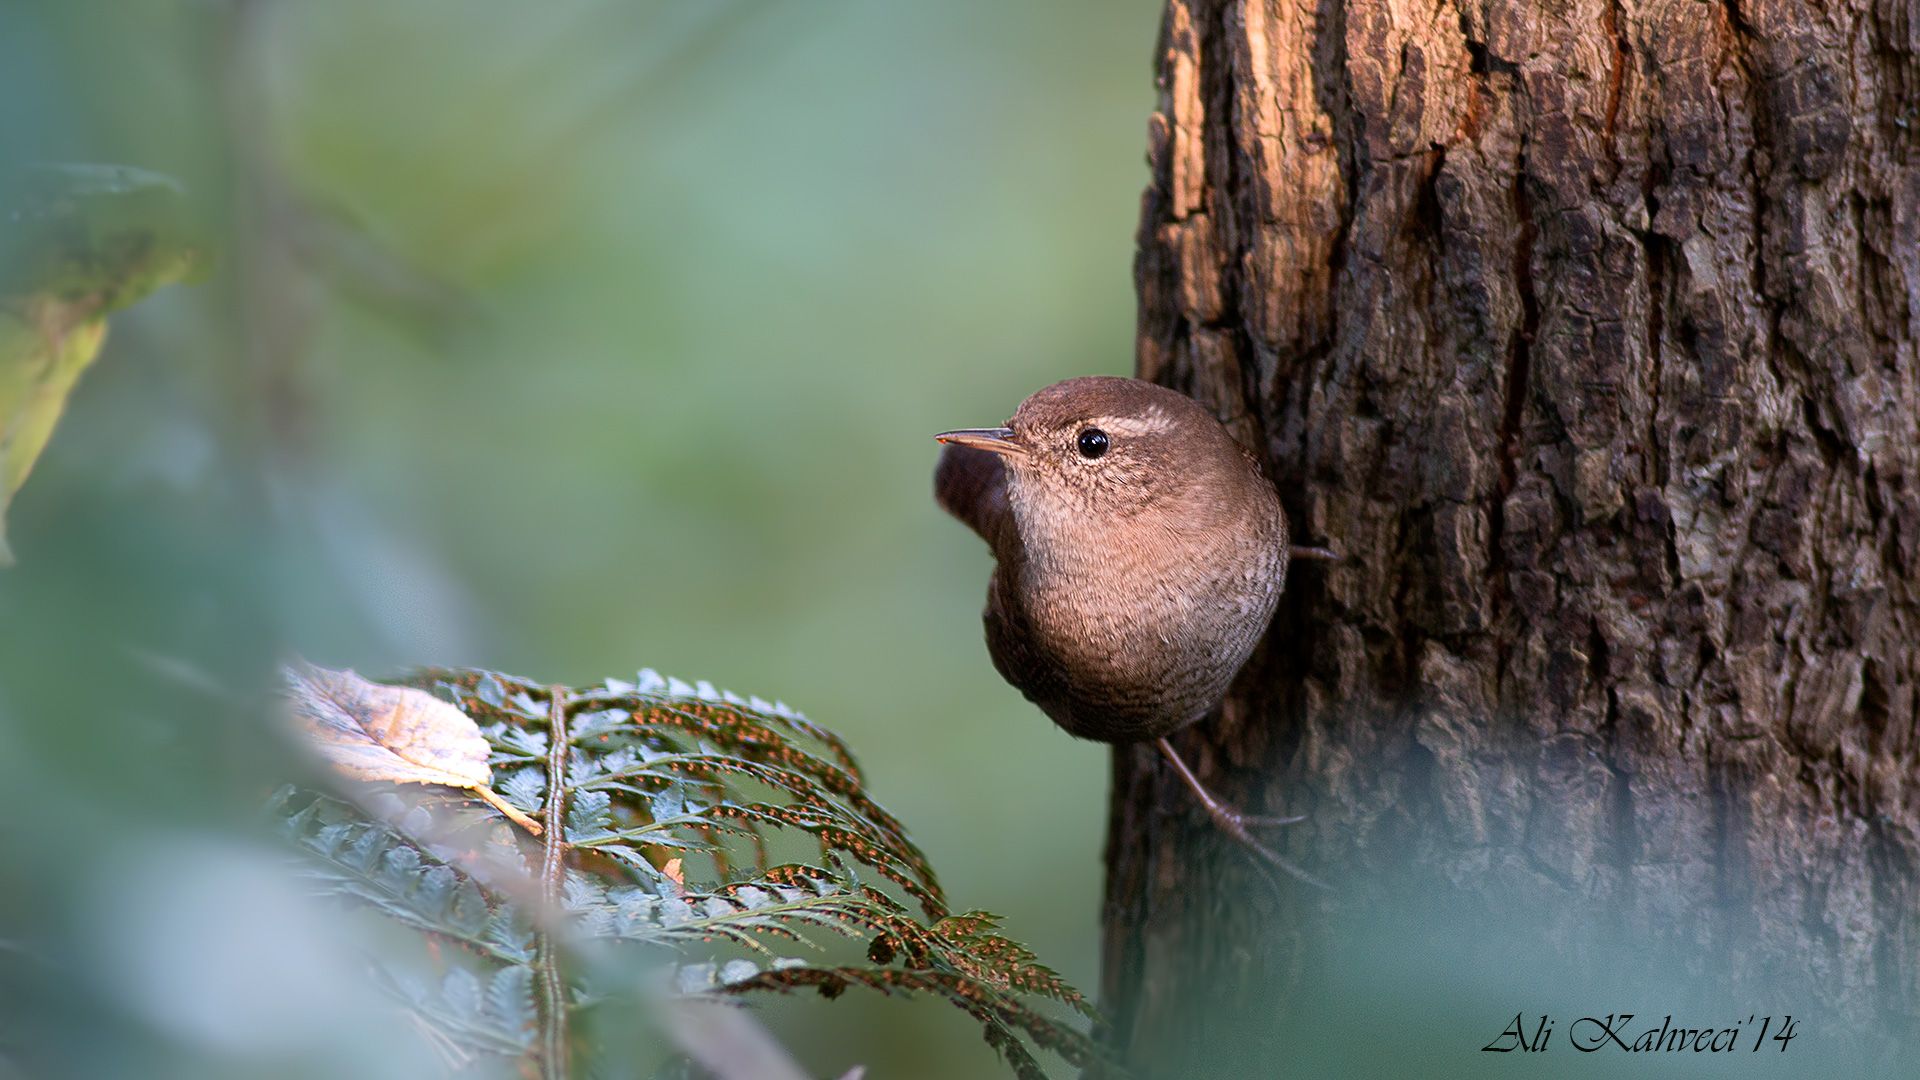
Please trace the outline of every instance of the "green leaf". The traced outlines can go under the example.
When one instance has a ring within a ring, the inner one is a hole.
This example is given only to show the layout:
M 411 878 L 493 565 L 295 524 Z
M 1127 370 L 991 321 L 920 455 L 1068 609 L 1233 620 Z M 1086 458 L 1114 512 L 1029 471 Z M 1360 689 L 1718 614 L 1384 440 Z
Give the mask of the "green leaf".
M 208 264 L 208 245 L 190 221 L 184 194 L 172 179 L 134 168 L 100 165 L 39 165 L 0 172 L 0 566 L 13 562 L 5 541 L 5 512 L 46 445 L 82 372 L 97 356 L 106 333 L 106 314 L 135 302 L 162 285 L 200 274 Z
M 201 278 L 210 267 L 210 246 L 204 229 L 193 218 L 183 188 L 170 177 L 133 167 L 96 164 L 34 164 L 0 173 L 0 274 L 0 295 L 13 299 L 38 295 L 67 304 L 85 306 L 96 316 L 131 305 L 165 283 Z
M 11 565 L 14 560 L 5 538 L 6 512 L 12 497 L 22 486 L 49 438 L 82 371 L 93 361 L 105 336 L 105 319 L 46 298 L 32 298 L 15 305 L 0 306 L 0 566 Z

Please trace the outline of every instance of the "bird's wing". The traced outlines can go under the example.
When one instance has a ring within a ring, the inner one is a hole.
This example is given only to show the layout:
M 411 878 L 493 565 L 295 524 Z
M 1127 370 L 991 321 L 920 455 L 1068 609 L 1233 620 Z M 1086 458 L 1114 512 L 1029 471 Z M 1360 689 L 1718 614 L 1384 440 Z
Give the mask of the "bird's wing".
M 934 495 L 941 507 L 967 525 L 997 550 L 1002 531 L 1009 525 L 1010 514 L 1005 467 L 1000 456 L 991 452 L 950 442 L 945 448 L 934 473 Z
M 1056 665 L 1041 653 L 1017 590 L 1002 587 L 1003 580 L 1017 579 L 1018 569 L 1002 564 L 996 568 L 989 580 L 983 619 L 988 650 L 995 667 L 1004 678 L 1058 721 L 1068 701 L 1068 687 L 1060 676 Z

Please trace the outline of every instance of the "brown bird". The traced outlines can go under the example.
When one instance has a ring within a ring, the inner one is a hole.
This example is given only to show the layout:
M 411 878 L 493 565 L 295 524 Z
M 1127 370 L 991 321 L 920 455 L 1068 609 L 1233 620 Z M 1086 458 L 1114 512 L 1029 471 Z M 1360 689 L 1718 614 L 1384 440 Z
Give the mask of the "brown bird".
M 935 473 L 938 503 L 985 538 L 997 557 L 983 616 L 989 652 L 998 671 L 1072 736 L 1114 743 L 1153 740 L 1222 828 L 1275 864 L 1314 884 L 1320 884 L 1261 844 L 1246 830 L 1249 823 L 1282 824 L 1300 819 L 1256 819 L 1226 806 L 1205 789 L 1165 737 L 1201 718 L 1218 703 L 1272 619 L 1291 557 L 1332 558 L 1321 548 L 1292 548 L 1277 494 L 1253 460 L 1204 407 L 1177 392 L 1141 380 L 1090 376 L 1057 383 L 1026 398 L 1005 427 L 947 431 L 935 437 L 947 445 Z

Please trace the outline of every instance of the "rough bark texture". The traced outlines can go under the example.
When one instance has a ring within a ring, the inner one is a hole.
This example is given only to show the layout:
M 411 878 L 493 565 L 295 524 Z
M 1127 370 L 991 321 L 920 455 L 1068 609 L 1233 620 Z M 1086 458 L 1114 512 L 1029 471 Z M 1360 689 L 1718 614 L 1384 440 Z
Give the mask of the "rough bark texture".
M 1280 837 L 1289 856 L 1341 885 L 1334 896 L 1263 877 L 1213 833 L 1148 747 L 1116 750 L 1101 1004 L 1120 1054 L 1146 1076 L 1286 1074 L 1302 1027 L 1340 1001 L 1373 1000 L 1360 970 L 1479 978 L 1495 1005 L 1436 1022 L 1447 1052 L 1475 1051 L 1531 1003 L 1501 986 L 1562 986 L 1576 1015 L 1706 1009 L 1693 1026 L 1795 1012 L 1816 1048 L 1797 1067 L 1900 1058 L 1920 1016 L 1920 154 L 1920 5 L 1913 0 L 1619 0 L 1322 0 L 1313 4 L 1170 0 L 1163 25 L 1138 258 L 1138 374 L 1194 394 L 1264 455 L 1301 542 L 1336 547 L 1340 564 L 1295 569 L 1273 631 L 1219 714 L 1176 740 L 1213 786 L 1248 810 L 1309 816 Z

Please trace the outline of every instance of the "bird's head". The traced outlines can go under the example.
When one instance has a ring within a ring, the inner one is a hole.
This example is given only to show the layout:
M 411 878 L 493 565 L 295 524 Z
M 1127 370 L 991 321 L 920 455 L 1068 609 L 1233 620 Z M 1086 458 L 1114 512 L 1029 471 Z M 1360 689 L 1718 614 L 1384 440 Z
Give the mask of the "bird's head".
M 1211 414 L 1187 396 L 1150 383 L 1119 377 L 1082 377 L 1054 384 L 1025 399 L 1005 427 L 946 431 L 937 439 L 998 454 L 1008 470 L 1012 502 L 1023 523 L 1040 524 L 1035 517 L 1060 515 L 1083 521 L 1125 519 L 1151 513 L 1206 513 L 1207 504 L 1229 503 L 1258 474 L 1250 460 Z

